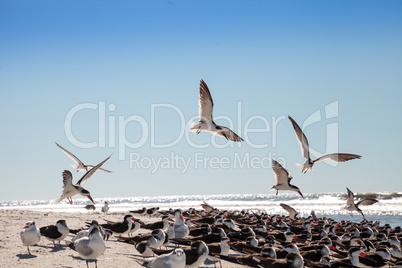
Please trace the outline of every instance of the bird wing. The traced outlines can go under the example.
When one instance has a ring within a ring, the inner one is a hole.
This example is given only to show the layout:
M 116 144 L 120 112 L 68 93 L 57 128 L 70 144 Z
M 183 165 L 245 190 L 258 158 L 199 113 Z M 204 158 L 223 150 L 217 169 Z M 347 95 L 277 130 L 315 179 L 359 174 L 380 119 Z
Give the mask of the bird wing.
M 289 120 L 291 121 L 295 131 L 296 136 L 300 145 L 302 156 L 308 159 L 310 158 L 309 153 L 309 146 L 308 141 L 305 135 L 299 126 L 296 122 L 292 117 L 288 116 Z
M 212 122 L 213 101 L 209 90 L 207 85 L 206 84 L 202 79 L 200 82 L 200 86 L 199 107 L 199 121 L 207 121 Z
M 297 213 L 297 211 L 288 205 L 286 204 L 280 203 L 280 206 L 284 209 L 289 213 L 289 217 L 292 219 L 295 219 L 295 217 Z
M 63 180 L 63 188 L 67 188 L 67 186 L 72 185 L 72 175 L 70 171 L 66 170 L 64 170 L 62 174 Z
M 75 242 L 75 250 L 79 253 L 84 256 L 88 256 L 92 254 L 93 253 L 93 249 L 89 246 L 90 240 L 86 237 L 80 239 Z
M 112 156 L 110 156 L 103 161 L 97 165 L 93 168 L 86 172 L 86 173 L 76 184 L 76 186 L 81 186 L 81 184 L 87 181 L 96 171 L 98 169 Z
M 320 157 L 313 161 L 316 162 L 321 161 L 325 159 L 330 159 L 337 162 L 343 162 L 348 161 L 354 159 L 360 159 L 361 157 L 360 155 L 344 153 L 335 153 L 331 154 L 328 154 Z
M 292 177 L 289 172 L 289 171 L 284 168 L 275 160 L 272 161 L 273 167 L 273 171 L 275 175 L 276 182 L 277 186 L 279 184 L 289 184 L 290 180 L 291 182 Z
M 99 168 L 100 171 L 102 171 L 110 173 L 113 172 L 102 168 Z M 87 167 L 92 169 L 93 168 L 95 167 L 92 165 L 87 165 Z
M 243 139 L 230 129 L 226 127 L 222 126 L 216 125 L 216 129 L 218 130 L 212 132 L 213 134 L 224 137 L 229 140 L 237 142 L 243 141 Z M 206 131 L 208 131 L 207 129 Z
M 69 157 L 78 164 L 84 165 L 76 156 L 61 146 L 57 143 L 55 144 Z
M 355 204 L 354 203 L 354 195 L 352 191 L 351 191 L 347 188 L 346 188 L 348 192 L 347 205 L 347 206 Z
M 378 199 L 370 198 L 366 198 L 364 199 L 363 199 L 356 203 L 358 204 L 355 205 L 359 206 L 360 205 L 365 206 L 374 204 L 380 201 L 376 200 Z

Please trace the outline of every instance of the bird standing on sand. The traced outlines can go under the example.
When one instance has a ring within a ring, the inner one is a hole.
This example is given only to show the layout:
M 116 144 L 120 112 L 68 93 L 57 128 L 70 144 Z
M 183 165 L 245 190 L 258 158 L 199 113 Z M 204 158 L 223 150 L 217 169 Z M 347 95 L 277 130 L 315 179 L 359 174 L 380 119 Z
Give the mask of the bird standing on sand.
M 91 169 L 95 167 L 92 165 L 86 165 L 81 161 L 73 154 L 61 146 L 57 143 L 56 144 L 64 153 L 78 164 L 79 165 L 72 165 L 72 167 L 78 171 L 84 171 L 82 170 L 88 171 L 88 167 L 89 168 Z M 111 171 L 101 168 L 99 168 L 99 170 L 104 171 L 110 173 Z
M 55 241 L 58 240 L 59 242 L 59 247 L 60 245 L 60 241 L 64 239 L 69 233 L 69 228 L 68 228 L 65 220 L 61 220 L 57 221 L 56 225 L 52 225 L 46 226 L 40 228 L 40 234 L 48 239 L 53 242 L 53 243 L 55 247 Z
M 158 256 L 158 257 L 151 260 L 140 259 L 136 258 L 137 261 L 143 262 L 145 267 L 152 268 L 184 268 L 186 264 L 186 256 L 182 248 L 176 248 L 175 250 L 170 253 Z
M 305 135 L 299 126 L 296 122 L 292 117 L 288 116 L 289 120 L 291 121 L 295 131 L 296 136 L 300 145 L 301 150 L 302 154 L 307 160 L 304 164 L 296 164 L 302 171 L 302 172 L 306 173 L 308 171 L 313 171 L 312 167 L 313 167 L 314 163 L 317 162 L 327 159 L 330 159 L 337 162 L 343 162 L 354 159 L 360 159 L 361 157 L 360 155 L 345 153 L 334 153 L 325 155 L 313 160 L 310 158 L 309 147 L 308 141 Z
M 98 227 L 94 227 L 96 228 L 93 228 L 88 237 L 83 237 L 77 240 L 73 243 L 69 244 L 69 247 L 74 250 L 78 252 L 81 257 L 86 260 L 87 267 L 89 267 L 88 262 L 88 260 L 93 259 L 95 260 L 95 267 L 97 267 L 97 258 L 105 252 L 106 248 L 106 247 L 105 243 L 100 234 Z
M 203 130 L 210 132 L 213 134 L 224 137 L 228 140 L 239 142 L 244 140 L 230 129 L 226 127 L 217 125 L 213 120 L 212 116 L 213 106 L 213 101 L 208 87 L 202 79 L 200 82 L 199 110 L 199 122 L 197 123 L 192 122 L 190 125 L 190 131 L 199 134 Z
M 343 208 L 351 212 L 354 211 L 356 211 L 360 213 L 363 217 L 365 220 L 365 217 L 362 211 L 359 207 L 359 205 L 363 205 L 361 206 L 367 205 L 371 205 L 376 203 L 379 202 L 377 199 L 371 198 L 366 198 L 361 200 L 356 203 L 354 201 L 354 196 L 353 192 L 346 188 L 348 192 L 347 205 Z
M 190 232 L 189 228 L 185 223 L 183 216 L 182 218 L 181 212 L 180 210 L 176 210 L 174 216 L 174 226 L 173 224 L 174 230 L 174 238 L 183 238 L 190 234 L 188 233 Z
M 282 167 L 277 161 L 273 160 L 272 163 L 273 167 L 273 171 L 275 175 L 275 179 L 276 183 L 270 190 L 274 189 L 277 191 L 276 194 L 277 195 L 279 190 L 288 190 L 295 191 L 301 195 L 304 198 L 300 190 L 297 186 L 290 184 L 290 182 L 293 178 L 289 172 L 289 171 Z
M 39 230 L 35 224 L 35 222 L 33 221 L 28 221 L 24 227 L 23 226 L 24 230 L 20 232 L 20 235 L 23 245 L 27 247 L 28 250 L 28 254 L 31 255 L 29 248 L 29 246 L 31 246 L 37 244 L 40 240 L 41 236 Z
M 72 205 L 73 202 L 71 197 L 77 194 L 79 194 L 88 198 L 95 204 L 90 194 L 90 192 L 85 189 L 81 187 L 81 184 L 87 181 L 96 171 L 98 169 L 111 157 L 109 155 L 109 157 L 87 172 L 86 173 L 74 186 L 72 183 L 72 175 L 70 171 L 66 170 L 62 173 L 63 179 L 63 189 L 64 187 L 61 197 L 57 200 L 54 202 L 57 203 L 66 198 Z
M 107 212 L 108 214 L 109 208 L 109 204 L 106 200 L 104 203 L 104 205 L 101 209 L 102 212 L 106 214 Z

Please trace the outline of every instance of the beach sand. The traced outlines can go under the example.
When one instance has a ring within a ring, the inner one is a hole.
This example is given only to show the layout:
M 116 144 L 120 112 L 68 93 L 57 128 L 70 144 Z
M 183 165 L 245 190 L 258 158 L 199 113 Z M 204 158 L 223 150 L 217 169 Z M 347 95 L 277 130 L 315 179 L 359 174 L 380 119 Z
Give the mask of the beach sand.
M 66 220 L 68 227 L 72 229 L 85 228 L 85 221 L 97 220 L 100 224 L 105 223 L 104 219 L 115 221 L 121 221 L 126 213 L 121 212 L 117 213 L 110 213 L 106 215 L 99 212 L 89 212 L 65 213 L 45 212 L 21 210 L 0 209 L 0 267 L 39 267 L 43 268 L 52 267 L 86 267 L 85 260 L 81 258 L 78 253 L 66 246 L 65 242 L 62 242 L 60 247 L 54 247 L 52 242 L 43 237 L 37 245 L 29 247 L 32 255 L 28 255 L 27 248 L 21 243 L 20 234 L 27 221 L 34 221 L 39 228 L 43 226 L 54 224 L 61 219 Z M 133 246 L 122 242 L 118 242 L 116 238 L 112 237 L 106 243 L 107 248 L 104 254 L 98 258 L 98 267 L 142 267 L 132 257 L 136 256 L 141 257 Z M 160 220 L 160 217 L 155 217 L 141 216 L 140 218 L 144 223 L 148 223 Z M 241 265 L 235 265 L 228 262 L 222 261 L 223 267 L 241 267 Z M 137 234 L 151 232 L 148 230 L 140 229 Z M 95 263 L 90 260 L 89 267 L 95 267 Z M 213 263 L 201 267 L 214 267 Z M 66 239 L 70 240 L 72 238 L 68 237 Z

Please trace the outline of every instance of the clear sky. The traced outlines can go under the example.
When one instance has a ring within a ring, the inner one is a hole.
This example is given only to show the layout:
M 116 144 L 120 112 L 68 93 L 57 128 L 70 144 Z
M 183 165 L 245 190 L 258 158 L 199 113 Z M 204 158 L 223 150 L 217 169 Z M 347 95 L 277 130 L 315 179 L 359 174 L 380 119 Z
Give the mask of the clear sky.
M 293 182 L 304 193 L 329 192 L 346 192 L 345 186 L 356 192 L 402 191 L 402 179 L 400 174 L 402 94 L 402 1 L 396 1 L 96 1 L 0 1 L 0 151 L 1 175 L 0 200 L 56 199 L 61 195 L 62 170 L 72 170 L 73 162 L 56 146 L 57 142 L 75 154 L 85 163 L 96 164 L 113 154 L 103 167 L 115 171 L 110 174 L 98 171 L 84 186 L 94 198 L 196 194 L 265 194 L 274 184 L 274 176 L 269 164 L 274 157 L 284 164 L 294 176 Z M 246 140 L 239 145 L 204 132 L 198 135 L 188 132 L 188 125 L 198 114 L 199 83 L 202 78 L 209 86 L 215 104 L 214 115 L 218 124 L 230 126 Z M 288 114 L 302 125 L 316 156 L 335 151 L 360 154 L 363 158 L 333 166 L 321 162 L 314 166 L 315 172 L 303 175 L 295 164 L 304 162 Z M 73 172 L 75 182 L 84 174 Z

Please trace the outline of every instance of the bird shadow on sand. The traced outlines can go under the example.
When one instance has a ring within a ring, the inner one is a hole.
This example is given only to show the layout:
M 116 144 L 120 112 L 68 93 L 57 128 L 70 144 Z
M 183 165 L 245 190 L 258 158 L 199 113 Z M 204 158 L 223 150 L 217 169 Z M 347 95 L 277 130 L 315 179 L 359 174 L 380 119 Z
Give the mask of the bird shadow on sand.
M 47 249 L 51 249 L 50 253 L 51 252 L 58 252 L 62 250 L 64 250 L 68 247 L 64 245 L 56 246 L 57 247 L 51 246 L 41 245 L 37 245 L 37 247 L 39 247 Z
M 16 256 L 20 259 L 30 259 L 38 257 L 36 255 L 24 254 L 17 254 Z
M 79 256 L 72 256 L 73 259 L 81 261 L 86 261 L 86 260 Z M 88 263 L 91 263 L 96 261 L 93 259 L 88 259 Z

